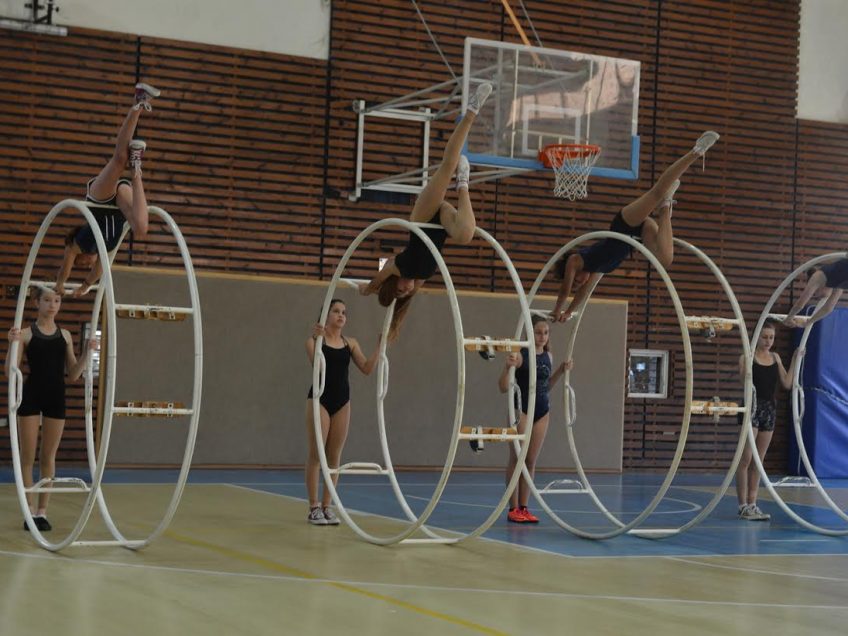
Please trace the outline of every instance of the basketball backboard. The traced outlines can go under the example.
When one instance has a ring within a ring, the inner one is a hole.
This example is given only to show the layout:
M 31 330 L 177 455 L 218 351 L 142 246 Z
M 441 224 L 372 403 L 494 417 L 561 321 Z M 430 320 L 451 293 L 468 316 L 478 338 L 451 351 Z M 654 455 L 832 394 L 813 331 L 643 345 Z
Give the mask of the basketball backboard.
M 468 140 L 467 155 L 472 164 L 497 168 L 537 170 L 547 169 L 537 160 L 540 149 L 549 144 L 592 144 L 602 147 L 600 156 L 590 175 L 618 179 L 636 179 L 638 175 L 639 143 L 637 127 L 640 63 L 636 61 L 466 37 L 462 86 L 462 110 L 466 107 L 468 98 L 481 82 L 491 82 L 494 90 L 480 112 Z

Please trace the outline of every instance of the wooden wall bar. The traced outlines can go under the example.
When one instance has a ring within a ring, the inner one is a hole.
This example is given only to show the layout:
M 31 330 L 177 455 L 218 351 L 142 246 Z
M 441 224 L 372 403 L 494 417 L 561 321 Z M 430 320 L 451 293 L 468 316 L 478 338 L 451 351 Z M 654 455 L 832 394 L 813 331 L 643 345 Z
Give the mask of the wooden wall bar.
M 152 113 L 143 115 L 138 135 L 150 143 L 144 173 L 150 200 L 172 212 L 185 233 L 198 269 L 327 279 L 350 241 L 367 223 L 387 215 L 408 215 L 409 196 L 350 202 L 357 135 L 353 99 L 386 100 L 450 78 L 450 74 L 434 48 L 410 1 L 337 0 L 333 5 L 329 62 L 80 29 L 63 39 L 8 32 L 0 42 L 0 242 L 0 283 L 16 286 L 29 242 L 47 208 L 64 197 L 77 196 L 109 155 L 112 141 L 138 76 L 164 89 Z M 848 127 L 795 120 L 800 3 L 796 0 L 569 0 L 524 0 L 544 46 L 636 59 L 642 63 L 639 127 L 643 145 L 638 183 L 593 180 L 588 201 L 572 205 L 552 198 L 550 175 L 532 174 L 487 184 L 472 193 L 478 221 L 501 241 L 529 284 L 551 253 L 575 234 L 606 227 L 613 213 L 643 190 L 707 128 L 721 132 L 722 140 L 707 157 L 705 172 L 695 165 L 684 178 L 674 215 L 675 234 L 701 247 L 725 271 L 751 323 L 774 287 L 796 263 L 821 252 L 844 248 L 848 234 L 848 187 L 842 177 L 848 164 Z M 605 280 L 598 294 L 630 300 L 630 343 L 671 350 L 676 379 L 668 402 L 627 401 L 624 464 L 630 468 L 665 468 L 674 452 L 682 409 L 682 349 L 666 293 L 639 258 Z M 497 0 L 418 3 L 454 72 L 460 73 L 464 36 L 518 42 L 518 35 Z M 695 339 L 696 397 L 740 398 L 735 370 L 739 338 L 723 336 L 711 343 Z M 414 168 L 419 160 L 416 125 L 387 124 L 370 128 L 365 148 L 370 176 Z M 735 421 L 694 418 L 683 465 L 689 469 L 726 467 L 738 429 Z M 729 315 L 729 307 L 708 271 L 681 253 L 671 269 L 687 312 Z M 508 284 L 492 254 L 480 247 L 446 249 L 454 280 L 463 288 L 504 290 Z M 132 263 L 174 264 L 175 253 L 163 232 L 155 228 L 149 240 L 133 245 Z M 363 246 L 348 273 L 362 278 L 372 271 L 378 258 L 401 243 L 402 235 L 388 235 Z M 74 390 L 65 459 L 80 459 L 79 390 Z M 781 469 L 786 449 L 785 427 L 779 425 L 768 465 Z M 58 258 L 62 233 L 57 230 L 45 252 L 46 274 Z M 63 320 L 74 327 L 84 320 L 84 304 L 68 303 Z M 432 152 L 439 152 L 451 128 L 439 123 L 433 130 Z M 10 324 L 14 300 L 0 300 L 0 322 Z M 780 347 L 787 359 L 788 334 L 781 334 Z M 513 2 L 528 34 L 531 26 Z

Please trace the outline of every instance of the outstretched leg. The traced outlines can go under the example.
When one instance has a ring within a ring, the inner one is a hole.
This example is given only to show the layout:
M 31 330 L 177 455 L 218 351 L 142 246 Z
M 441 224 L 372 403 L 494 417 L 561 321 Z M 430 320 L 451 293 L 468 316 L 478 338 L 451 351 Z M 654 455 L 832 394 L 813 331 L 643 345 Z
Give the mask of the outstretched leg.
M 446 201 L 442 201 L 439 211 L 439 222 L 445 229 L 449 237 L 455 242 L 461 244 L 468 244 L 473 238 L 476 227 L 476 221 L 470 197 L 468 183 L 470 175 L 470 166 L 468 160 L 465 156 L 461 156 L 457 170 L 456 180 L 458 192 L 458 210 Z
M 119 130 L 113 155 L 92 183 L 89 189 L 89 194 L 93 199 L 106 200 L 115 195 L 117 183 L 127 164 L 129 157 L 129 145 L 132 140 L 142 109 L 150 110 L 150 100 L 160 94 L 158 90 L 146 84 L 141 83 L 136 86 L 135 103 L 125 117 Z
M 719 135 L 712 131 L 707 131 L 700 136 L 692 150 L 668 167 L 659 178 L 650 190 L 622 209 L 621 213 L 625 222 L 632 227 L 637 227 L 642 224 L 659 205 L 672 197 L 675 184 L 689 167 L 699 158 L 703 157 L 707 150 L 719 139 Z
M 469 101 L 468 108 L 462 119 L 457 125 L 450 137 L 445 148 L 441 165 L 430 178 L 426 186 L 418 196 L 409 219 L 414 222 L 428 222 L 436 212 L 444 199 L 460 160 L 461 151 L 471 127 L 480 109 L 492 90 L 492 84 L 484 83 L 479 85 L 475 94 Z
M 142 158 L 147 145 L 143 140 L 135 139 L 129 143 L 129 160 L 133 175 L 131 181 L 131 200 L 127 200 L 124 187 L 120 189 L 124 190 L 118 194 L 117 202 L 132 230 L 136 239 L 142 239 L 146 237 L 149 223 L 147 202 L 142 177 Z
M 642 230 L 642 239 L 644 244 L 657 258 L 664 268 L 671 267 L 674 255 L 674 246 L 672 224 L 671 220 L 673 199 L 669 198 L 673 195 L 673 191 L 663 200 L 658 208 L 656 221 L 650 218 L 645 220 Z M 679 180 L 673 187 L 676 191 L 676 185 L 679 185 Z

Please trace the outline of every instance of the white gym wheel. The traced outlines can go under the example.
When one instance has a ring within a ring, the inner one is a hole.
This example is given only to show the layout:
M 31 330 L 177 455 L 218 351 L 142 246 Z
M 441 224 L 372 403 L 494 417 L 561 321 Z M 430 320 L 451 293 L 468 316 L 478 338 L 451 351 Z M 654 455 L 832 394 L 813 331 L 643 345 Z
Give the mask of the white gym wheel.
M 405 544 L 452 544 L 481 535 L 495 522 L 508 502 L 509 494 L 517 484 L 529 445 L 531 426 L 521 435 L 497 437 L 502 441 L 523 441 L 517 466 L 503 495 L 491 514 L 474 530 L 466 534 L 450 532 L 451 536 L 445 536 L 424 525 L 435 509 L 446 487 L 460 441 L 492 438 L 484 434 L 461 432 L 465 392 L 465 346 L 475 346 L 487 343 L 483 338 L 465 338 L 456 292 L 444 260 L 422 228 L 442 228 L 437 225 L 418 223 L 396 218 L 387 218 L 374 223 L 361 232 L 344 253 L 326 292 L 320 323 L 326 323 L 331 301 L 348 262 L 360 244 L 375 231 L 392 226 L 413 232 L 423 241 L 435 259 L 444 282 L 453 319 L 457 356 L 457 393 L 452 438 L 442 473 L 430 499 L 419 516 L 409 506 L 395 475 L 387 439 L 383 403 L 388 391 L 389 364 L 386 352 L 387 338 L 395 303 L 388 308 L 384 319 L 377 371 L 378 426 L 384 464 L 360 463 L 345 464 L 333 470 L 329 467 L 321 435 L 319 399 L 324 390 L 325 366 L 322 350 L 323 337 L 316 340 L 313 364 L 313 422 L 323 478 L 341 517 L 362 539 L 378 545 Z M 350 517 L 333 483 L 332 476 L 344 474 L 374 474 L 388 477 L 398 502 L 410 523 L 399 533 L 388 536 L 377 536 L 366 531 Z M 517 296 L 526 334 L 533 334 L 529 307 L 520 279 L 508 255 L 492 236 L 478 227 L 474 234 L 482 238 L 493 248 L 507 268 Z M 528 410 L 531 418 L 535 404 L 535 365 L 530 365 L 530 392 Z M 509 346 L 520 347 L 533 346 L 532 335 L 529 340 L 501 341 Z M 419 530 L 425 537 L 412 537 Z
M 22 398 L 22 375 L 16 365 L 19 343 L 12 343 L 9 354 L 13 364 L 8 383 L 9 423 L 15 481 L 22 512 L 32 535 L 40 547 L 55 552 L 69 546 L 103 545 L 140 549 L 148 545 L 166 530 L 177 509 L 187 479 L 196 438 L 200 408 L 202 375 L 202 339 L 200 305 L 195 274 L 185 240 L 170 215 L 159 207 L 149 207 L 147 212 L 160 218 L 168 227 L 178 245 L 187 277 L 191 307 L 151 307 L 143 305 L 116 305 L 111 265 L 120 243 L 111 254 L 107 252 L 102 235 L 90 208 L 112 207 L 68 199 L 57 204 L 44 219 L 31 247 L 20 286 L 14 326 L 20 328 L 30 286 L 45 284 L 31 281 L 32 270 L 44 237 L 58 214 L 66 208 L 74 208 L 85 218 L 95 237 L 102 273 L 92 310 L 91 333 L 96 333 L 101 304 L 105 295 L 107 338 L 104 409 L 99 451 L 95 447 L 92 407 L 93 377 L 90 363 L 85 376 L 85 411 L 87 451 L 91 476 L 90 485 L 79 479 L 58 478 L 40 481 L 28 490 L 23 487 L 16 414 Z M 146 415 L 191 416 L 186 446 L 180 471 L 171 500 L 163 518 L 146 538 L 129 540 L 119 531 L 110 514 L 102 490 L 102 480 L 108 453 L 113 417 L 117 413 L 124 415 Z M 117 353 L 117 310 L 145 312 L 152 309 L 191 316 L 194 336 L 194 374 L 192 404 L 187 409 L 130 407 L 116 407 L 114 403 Z M 54 493 L 87 493 L 79 519 L 68 535 L 59 542 L 48 542 L 35 526 L 25 494 L 44 492 Z M 79 541 L 96 501 L 114 540 Z M 120 240 L 127 234 L 125 228 Z
M 801 364 L 797 364 L 794 375 L 791 396 L 792 406 L 793 426 L 801 459 L 813 486 L 831 510 L 844 521 L 848 521 L 848 515 L 833 500 L 819 481 L 809 459 L 804 443 L 801 429 L 804 410 L 804 395 L 801 383 Z M 835 259 L 848 257 L 848 253 L 836 252 L 813 258 L 796 269 L 779 285 L 770 298 L 760 316 L 751 339 L 751 348 L 755 348 L 767 318 L 782 319 L 786 315 L 772 314 L 772 309 L 782 293 L 801 275 L 820 264 Z M 773 499 L 788 516 L 806 529 L 829 536 L 848 536 L 848 528 L 839 530 L 820 526 L 805 519 L 793 510 L 778 493 L 771 481 L 757 453 L 752 453 L 752 458 L 758 469 L 763 484 Z M 814 322 L 806 321 L 799 347 L 805 347 Z M 747 426 L 747 437 L 750 444 L 755 448 L 755 438 L 752 426 Z
M 611 238 L 625 242 L 642 254 L 659 274 L 665 285 L 673 304 L 682 336 L 685 366 L 685 405 L 676 450 L 666 475 L 657 492 L 642 512 L 626 524 L 606 508 L 595 492 L 582 466 L 573 433 L 577 413 L 576 396 L 570 384 L 570 371 L 566 370 L 564 378 L 565 389 L 564 393 L 566 430 L 569 445 L 582 488 L 580 492 L 588 495 L 598 509 L 615 527 L 606 532 L 591 532 L 569 524 L 556 514 L 534 484 L 525 468 L 524 473 L 533 494 L 540 506 L 560 527 L 582 538 L 597 539 L 607 539 L 626 533 L 648 536 L 665 535 L 675 533 L 677 529 L 648 530 L 641 532 L 637 529 L 653 512 L 665 496 L 671 485 L 680 463 L 686 443 L 692 411 L 693 373 L 692 353 L 687 320 L 680 299 L 672 282 L 665 269 L 651 252 L 642 243 L 627 235 L 606 231 L 598 231 L 582 235 L 560 248 L 541 270 L 528 296 L 528 300 L 531 304 L 551 268 L 568 252 L 588 241 Z M 582 305 L 576 309 L 575 323 L 566 346 L 566 359 L 571 358 L 584 308 L 595 291 L 592 287 Z M 708 258 L 707 265 L 725 286 L 726 282 Z M 687 248 L 700 258 L 704 255 L 685 243 Z M 732 299 L 735 313 L 739 310 L 731 291 L 728 296 Z M 741 313 L 737 313 L 737 319 L 741 319 Z M 729 285 L 724 289 L 729 292 Z
M 744 386 L 745 404 L 749 405 L 753 389 L 751 369 L 752 354 L 743 314 L 730 284 L 713 260 L 697 247 L 681 239 L 675 238 L 674 243 L 692 254 L 707 267 L 719 283 L 730 303 L 734 316 L 730 318 L 695 316 L 686 316 L 687 332 L 692 322 L 721 324 L 727 329 L 737 328 L 746 364 L 746 372 Z M 743 413 L 744 417 L 733 458 L 722 482 L 709 502 L 691 519 L 680 527 L 646 528 L 635 527 L 626 531 L 630 534 L 650 538 L 661 538 L 674 535 L 689 529 L 702 522 L 722 500 L 733 479 L 747 439 L 745 426 L 750 424 L 752 410 L 750 406 L 737 407 L 735 412 Z M 571 372 L 567 372 L 565 379 L 565 396 L 566 430 L 570 448 L 581 480 L 581 490 L 568 490 L 572 493 L 586 492 L 598 506 L 598 500 L 582 468 L 573 434 L 573 428 L 576 417 L 576 397 L 569 381 Z M 548 270 L 570 249 L 568 245 L 553 257 L 542 272 L 530 294 L 531 301 Z M 566 346 L 566 358 L 572 357 L 583 309 L 588 301 L 588 297 L 576 317 L 577 323 Z M 536 498 L 549 514 L 548 507 L 542 496 L 545 491 L 539 492 L 533 483 L 531 488 Z M 615 524 L 622 528 L 620 520 L 609 515 L 607 510 L 601 506 L 601 511 Z M 587 538 L 609 538 L 606 536 L 589 536 L 578 534 Z M 722 411 L 725 415 L 732 412 L 732 406 Z M 570 529 L 567 525 L 560 523 L 563 528 Z M 555 522 L 561 522 L 555 514 Z

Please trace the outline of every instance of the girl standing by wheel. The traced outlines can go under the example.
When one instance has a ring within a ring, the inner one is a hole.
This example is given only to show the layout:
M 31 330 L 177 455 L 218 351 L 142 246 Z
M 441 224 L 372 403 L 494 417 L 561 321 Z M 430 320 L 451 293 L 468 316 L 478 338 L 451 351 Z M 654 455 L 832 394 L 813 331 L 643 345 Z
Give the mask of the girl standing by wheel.
M 32 326 L 21 329 L 12 327 L 8 334 L 9 343 L 16 342 L 20 343 L 15 367 L 19 367 L 25 350 L 30 372 L 23 385 L 22 400 L 17 412 L 20 441 L 21 467 L 24 487 L 28 489 L 33 486 L 33 472 L 40 427 L 41 431 L 41 445 L 39 455 L 39 471 L 41 480 L 55 478 L 55 460 L 65 423 L 65 375 L 73 382 L 80 377 L 87 365 L 88 354 L 76 360 L 71 334 L 56 324 L 55 319 L 61 307 L 61 297 L 57 292 L 34 286 L 33 295 L 37 309 L 37 317 Z M 46 515 L 49 492 L 39 492 L 36 500 L 34 492 L 26 494 L 36 527 L 41 531 L 52 530 Z M 5 368 L 7 378 L 11 372 L 12 361 L 7 353 Z M 97 343 L 91 339 L 88 348 L 93 349 Z M 24 521 L 24 530 L 28 529 Z
M 323 335 L 322 352 L 326 363 L 324 393 L 319 397 L 322 438 L 328 465 L 331 469 L 339 467 L 341 454 L 348 432 L 351 412 L 348 368 L 351 360 L 363 374 L 369 375 L 375 367 L 379 350 L 379 342 L 370 358 L 366 358 L 359 344 L 355 339 L 345 337 L 342 332 L 347 320 L 345 303 L 339 299 L 332 299 L 325 325 L 315 324 L 312 336 L 305 341 L 308 360 L 313 364 L 316 338 Z M 325 484 L 320 500 L 319 491 L 320 462 L 313 421 L 313 393 L 310 387 L 307 402 L 306 418 L 308 449 L 308 456 L 305 472 L 305 479 L 309 503 L 308 523 L 315 525 L 338 525 L 339 520 L 330 507 L 331 495 Z M 337 483 L 338 475 L 333 475 L 333 484 Z
M 520 353 L 510 353 L 499 379 L 499 388 L 502 393 L 509 391 L 509 368 L 515 367 L 515 381 L 520 391 L 521 400 L 518 427 L 518 432 L 522 434 L 526 430 L 529 393 L 529 364 L 536 363 L 536 394 L 531 437 L 525 463 L 531 478 L 535 476 L 535 465 L 547 432 L 549 420 L 549 390 L 567 370 L 572 368 L 572 361 L 563 362 L 553 371 L 553 358 L 549 351 L 549 326 L 545 317 L 533 314 L 532 320 L 535 346 L 534 355 L 530 355 L 528 349 L 522 348 Z M 539 519 L 528 510 L 530 491 L 529 485 L 522 475 L 516 490 L 511 494 L 508 521 L 516 523 L 538 523 Z M 506 482 L 509 483 L 517 464 L 517 456 L 513 445 L 509 443 L 509 458 L 506 470 Z

